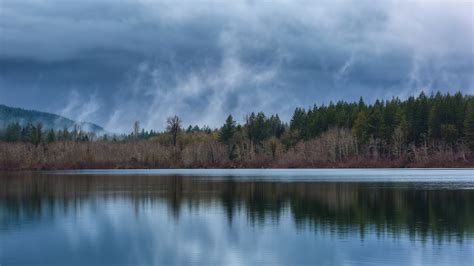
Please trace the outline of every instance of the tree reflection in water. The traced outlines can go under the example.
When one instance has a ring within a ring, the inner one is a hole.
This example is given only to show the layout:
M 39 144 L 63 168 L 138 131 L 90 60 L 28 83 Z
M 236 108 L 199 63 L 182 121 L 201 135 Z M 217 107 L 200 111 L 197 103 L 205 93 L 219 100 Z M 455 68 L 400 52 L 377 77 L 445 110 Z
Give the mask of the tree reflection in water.
M 223 207 L 230 225 L 237 212 L 244 212 L 252 226 L 262 225 L 268 222 L 278 223 L 281 216 L 287 213 L 292 215 L 294 223 L 299 230 L 309 230 L 330 232 L 342 237 L 350 232 L 359 232 L 362 240 L 368 231 L 395 237 L 405 234 L 423 240 L 433 238 L 439 241 L 461 241 L 466 237 L 472 237 L 474 232 L 474 204 L 474 191 L 455 188 L 429 187 L 417 183 L 393 184 L 386 183 L 302 182 L 289 182 L 241 180 L 230 178 L 215 179 L 203 177 L 130 175 L 66 175 L 35 173 L 3 173 L 0 178 L 0 225 L 2 230 L 40 219 L 53 219 L 57 212 L 66 213 L 77 213 L 83 203 L 92 200 L 114 201 L 125 200 L 133 203 L 136 215 L 140 215 L 141 206 L 159 201 L 167 204 L 174 218 L 179 220 L 182 207 L 202 212 L 210 205 L 216 204 Z

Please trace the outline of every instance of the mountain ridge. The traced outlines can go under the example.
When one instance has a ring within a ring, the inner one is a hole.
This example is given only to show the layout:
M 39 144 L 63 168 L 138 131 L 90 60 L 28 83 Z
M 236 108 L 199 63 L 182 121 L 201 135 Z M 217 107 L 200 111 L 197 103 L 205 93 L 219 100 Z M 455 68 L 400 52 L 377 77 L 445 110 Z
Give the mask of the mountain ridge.
M 88 122 L 75 121 L 60 115 L 52 113 L 26 109 L 18 107 L 13 107 L 2 104 L 0 104 L 0 129 L 5 129 L 9 124 L 18 123 L 23 126 L 24 126 L 30 123 L 36 124 L 41 123 L 44 129 L 62 130 L 66 128 L 71 131 L 75 126 L 79 126 L 83 131 L 95 133 L 101 135 L 106 133 L 104 128 L 96 124 Z

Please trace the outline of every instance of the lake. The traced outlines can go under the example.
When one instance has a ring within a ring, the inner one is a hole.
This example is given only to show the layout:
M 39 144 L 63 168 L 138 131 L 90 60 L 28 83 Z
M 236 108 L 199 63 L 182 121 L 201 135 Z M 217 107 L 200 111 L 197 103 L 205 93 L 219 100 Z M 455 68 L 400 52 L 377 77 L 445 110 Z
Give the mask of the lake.
M 387 169 L 249 170 L 103 170 L 36 172 L 0 172 L 0 265 L 29 264 L 83 265 L 88 264 L 103 265 L 309 265 L 474 265 L 474 169 L 434 170 L 413 169 L 409 170 Z

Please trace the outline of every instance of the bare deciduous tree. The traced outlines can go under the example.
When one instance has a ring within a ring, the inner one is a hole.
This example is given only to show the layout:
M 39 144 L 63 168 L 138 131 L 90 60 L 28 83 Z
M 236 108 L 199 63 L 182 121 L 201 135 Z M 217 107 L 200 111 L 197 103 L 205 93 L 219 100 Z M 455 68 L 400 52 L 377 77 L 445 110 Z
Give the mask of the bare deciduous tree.
M 177 141 L 177 137 L 179 133 L 181 130 L 181 126 L 182 122 L 180 118 L 178 116 L 174 115 L 175 116 L 169 117 L 167 119 L 167 131 L 171 134 L 172 138 L 172 142 L 174 147 L 176 147 Z

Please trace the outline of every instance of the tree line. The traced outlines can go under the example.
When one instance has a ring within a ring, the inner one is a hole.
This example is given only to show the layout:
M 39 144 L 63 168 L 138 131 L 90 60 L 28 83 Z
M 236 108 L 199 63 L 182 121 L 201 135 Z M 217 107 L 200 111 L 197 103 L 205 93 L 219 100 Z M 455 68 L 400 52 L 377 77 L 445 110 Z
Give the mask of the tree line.
M 140 138 L 147 139 L 171 132 L 175 137 L 178 132 L 187 134 L 204 132 L 208 134 L 216 133 L 219 141 L 227 145 L 232 145 L 240 138 L 246 138 L 255 146 L 261 145 L 265 140 L 273 138 L 280 140 L 288 149 L 300 141 L 315 139 L 331 129 L 347 129 L 351 131 L 358 144 L 362 146 L 369 144 L 375 145 L 379 151 L 383 153 L 406 148 L 411 145 L 420 146 L 431 144 L 462 145 L 467 145 L 470 149 L 474 149 L 474 97 L 459 92 L 453 95 L 437 93 L 427 97 L 423 91 L 416 97 L 412 96 L 405 100 L 394 98 L 390 100 L 377 100 L 372 104 L 366 104 L 362 98 L 357 102 L 340 101 L 336 103 L 331 102 L 327 105 L 315 106 L 307 109 L 296 108 L 289 123 L 282 122 L 277 114 L 268 116 L 262 112 L 246 114 L 244 124 L 238 124 L 230 114 L 223 126 L 213 130 L 206 126 L 201 129 L 197 126 L 189 126 L 185 131 L 181 127 L 182 121 L 176 116 L 168 119 L 167 132 L 142 131 L 129 135 L 128 139 L 133 139 L 136 135 Z
M 410 97 L 403 101 L 396 97 L 388 101 L 378 100 L 373 104 L 367 105 L 362 99 L 357 103 L 349 103 L 342 101 L 335 104 L 331 103 L 327 106 L 315 106 L 307 110 L 296 108 L 291 122 L 290 129 L 298 140 L 315 138 L 331 128 L 346 128 L 351 129 L 359 145 L 363 146 L 369 144 L 383 154 L 404 151 L 411 145 L 426 147 L 430 146 L 449 145 L 453 147 L 467 145 L 469 149 L 474 149 L 474 98 L 459 92 L 453 95 L 437 93 L 428 97 L 422 91 L 418 97 Z
M 44 144 L 50 143 L 58 141 L 86 141 L 93 140 L 97 139 L 95 133 L 88 132 L 84 131 L 77 125 L 71 130 L 65 128 L 62 130 L 44 129 L 42 123 L 38 123 L 34 124 L 30 122 L 23 126 L 19 122 L 15 122 L 8 125 L 0 134 L 0 141 L 9 142 L 19 142 L 30 143 L 35 145 Z
M 191 125 L 184 129 L 182 119 L 177 116 L 168 117 L 165 131 L 148 131 L 141 128 L 139 121 L 135 122 L 130 134 L 118 136 L 97 136 L 83 132 L 79 129 L 43 132 L 41 124 L 22 127 L 17 123 L 12 124 L 0 135 L 2 141 L 42 146 L 57 143 L 89 143 L 88 148 L 99 142 L 103 145 L 113 145 L 119 143 L 116 147 L 135 147 L 126 151 L 116 151 L 124 156 L 108 163 L 108 167 L 162 167 L 166 166 L 193 167 L 253 167 L 360 166 L 430 166 L 469 165 L 473 163 L 474 140 L 474 97 L 460 93 L 450 94 L 435 93 L 429 96 L 423 93 L 404 99 L 377 100 L 371 104 L 366 104 L 362 98 L 357 102 L 342 101 L 306 108 L 296 108 L 289 122 L 283 122 L 277 114 L 267 116 L 264 112 L 250 113 L 244 117 L 243 123 L 238 123 L 230 114 L 221 127 L 212 129 L 207 126 L 200 127 Z

